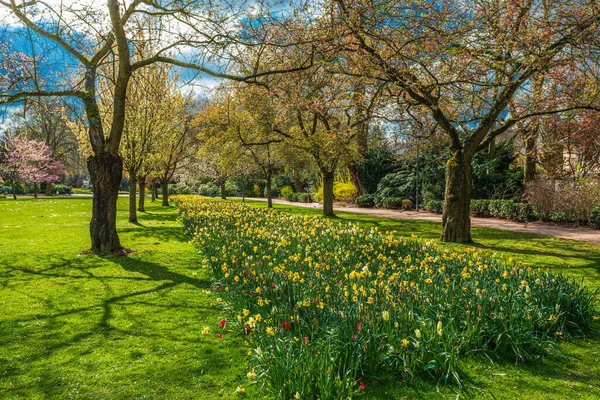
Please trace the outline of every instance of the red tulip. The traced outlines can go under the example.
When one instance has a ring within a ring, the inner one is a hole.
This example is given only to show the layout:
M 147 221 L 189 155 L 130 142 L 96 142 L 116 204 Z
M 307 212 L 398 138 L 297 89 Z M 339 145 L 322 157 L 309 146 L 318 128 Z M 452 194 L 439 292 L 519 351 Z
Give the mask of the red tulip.
M 360 380 L 359 385 L 360 389 L 363 390 L 365 389 L 365 386 L 363 382 L 361 381 Z
M 219 324 L 221 328 L 225 328 L 226 324 L 226 319 L 221 319 L 219 323 Z
M 361 323 L 359 323 L 361 322 L 357 323 L 357 330 L 360 331 L 362 327 L 361 328 Z
M 291 326 L 291 324 L 289 322 L 285 321 L 284 320 L 283 325 L 285 331 L 289 331 L 289 330 Z

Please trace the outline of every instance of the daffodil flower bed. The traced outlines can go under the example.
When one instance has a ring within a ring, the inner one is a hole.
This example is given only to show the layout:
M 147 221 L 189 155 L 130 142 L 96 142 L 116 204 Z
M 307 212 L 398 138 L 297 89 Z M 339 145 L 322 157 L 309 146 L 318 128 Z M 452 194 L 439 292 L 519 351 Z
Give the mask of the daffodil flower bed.
M 205 259 L 205 267 L 213 269 L 216 290 L 226 299 L 232 312 L 227 326 L 247 336 L 252 378 L 266 383 L 276 398 L 346 398 L 365 387 L 364 383 L 385 375 L 396 374 L 407 380 L 426 378 L 460 383 L 458 360 L 480 353 L 495 358 L 525 361 L 552 351 L 557 341 L 579 334 L 591 324 L 596 294 L 561 275 L 532 270 L 520 263 L 473 251 L 457 253 L 418 239 L 401 238 L 352 224 L 344 225 L 327 219 L 294 215 L 239 203 L 193 196 L 178 196 L 176 200 L 185 229 Z

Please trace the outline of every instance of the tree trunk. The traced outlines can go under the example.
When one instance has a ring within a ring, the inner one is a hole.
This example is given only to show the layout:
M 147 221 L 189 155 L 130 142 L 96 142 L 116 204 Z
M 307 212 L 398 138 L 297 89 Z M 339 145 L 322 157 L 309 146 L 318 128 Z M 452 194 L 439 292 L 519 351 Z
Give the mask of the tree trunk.
M 151 198 L 151 202 L 155 202 L 155 201 L 157 197 L 157 186 L 156 182 L 152 182 L 151 189 L 152 194 Z
M 303 192 L 304 191 L 302 185 L 300 177 L 298 172 L 297 169 L 294 168 L 292 174 L 293 174 L 294 186 L 296 192 L 299 193 Z
M 90 225 L 91 247 L 93 251 L 103 253 L 110 253 L 122 249 L 116 228 L 116 218 L 118 194 L 119 187 L 122 177 L 122 159 L 118 156 L 107 153 L 101 153 L 88 157 L 87 164 L 93 187 L 93 196 L 92 219 Z
M 221 199 L 225 200 L 226 199 L 225 186 L 225 181 L 223 180 L 224 181 L 219 181 L 219 185 L 220 189 Z
M 45 193 L 47 196 L 51 196 L 52 194 L 52 183 L 48 182 L 49 183 L 46 183 Z
M 442 221 L 442 228 L 441 241 L 446 242 L 450 242 L 467 243 L 472 242 L 470 231 L 470 204 L 472 192 L 472 171 L 471 158 L 464 155 L 463 150 L 453 152 L 453 156 L 447 163 L 445 179 L 445 184 L 444 207 Z
M 34 198 L 36 198 L 37 200 L 38 196 L 38 184 L 36 183 L 34 183 Z
M 273 208 L 272 189 L 272 178 L 271 173 L 268 173 L 266 179 L 266 191 L 265 189 L 267 200 L 268 208 Z
M 356 195 L 360 197 L 363 193 L 362 186 L 360 180 L 360 178 L 357 167 L 356 162 L 350 162 L 348 166 L 348 169 L 350 174 L 351 180 L 354 185 L 356 189 Z
M 167 207 L 169 206 L 168 191 L 168 183 L 167 181 L 163 181 L 162 184 L 162 206 Z
M 537 138 L 534 132 L 530 132 L 526 137 L 525 142 L 526 147 L 525 150 L 525 169 L 524 182 L 527 183 L 533 181 L 535 177 L 537 162 L 536 146 Z
M 16 200 L 17 200 L 16 191 L 16 185 L 14 181 L 12 183 L 12 189 L 13 199 Z
M 323 214 L 326 216 L 334 216 L 333 204 L 334 198 L 333 188 L 334 186 L 334 172 L 322 172 L 323 184 Z
M 129 189 L 129 222 L 137 223 L 136 202 L 136 196 L 137 182 L 136 178 L 134 174 L 130 172 Z
M 140 191 L 139 198 L 139 204 L 138 211 L 143 212 L 145 212 L 145 178 L 140 178 L 139 183 L 139 193 Z

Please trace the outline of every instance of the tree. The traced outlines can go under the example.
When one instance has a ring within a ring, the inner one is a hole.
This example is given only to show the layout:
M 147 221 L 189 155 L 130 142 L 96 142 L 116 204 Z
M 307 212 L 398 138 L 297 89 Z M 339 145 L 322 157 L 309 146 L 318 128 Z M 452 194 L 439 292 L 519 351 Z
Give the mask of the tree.
M 167 63 L 195 70 L 215 77 L 243 81 L 253 81 L 266 74 L 288 72 L 283 70 L 262 71 L 262 62 L 255 63 L 250 74 L 235 76 L 224 71 L 245 47 L 258 45 L 255 40 L 240 40 L 238 33 L 248 22 L 263 17 L 258 15 L 245 18 L 244 8 L 235 3 L 207 3 L 203 1 L 175 1 L 164 4 L 160 2 L 135 0 L 125 4 L 115 0 L 107 0 L 104 5 L 62 2 L 57 5 L 35 0 L 20 2 L 0 0 L 0 4 L 22 28 L 22 32 L 31 32 L 37 39 L 42 38 L 59 46 L 69 56 L 68 69 L 73 74 L 65 78 L 57 68 L 54 83 L 42 82 L 37 77 L 41 75 L 34 60 L 32 70 L 14 75 L 15 80 L 1 85 L 8 91 L 0 93 L 0 103 L 14 103 L 33 97 L 72 97 L 80 101 L 85 111 L 89 142 L 92 151 L 87 161 L 94 192 L 90 233 L 93 250 L 102 253 L 118 251 L 122 249 L 116 228 L 116 208 L 119 186 L 122 176 L 122 160 L 119 153 L 125 122 L 127 89 L 133 72 L 156 63 Z M 98 103 L 98 68 L 107 61 L 114 64 L 114 89 L 112 93 L 112 111 L 109 131 L 105 131 Z M 135 30 L 153 31 L 152 35 L 141 35 L 155 42 L 158 50 L 149 57 L 135 61 L 133 56 L 139 44 Z M 11 61 L 2 64 L 15 66 L 22 54 L 10 53 Z M 302 60 L 292 70 L 306 68 L 312 61 L 310 57 Z M 168 57 L 167 52 L 178 53 L 178 57 Z M 206 65 L 216 66 L 209 69 Z
M 179 120 L 185 111 L 176 87 L 177 75 L 171 79 L 172 67 L 167 64 L 154 64 L 135 72 L 130 79 L 126 105 L 126 115 L 119 155 L 123 161 L 123 166 L 129 178 L 129 222 L 137 222 L 136 190 L 139 181 L 140 197 L 139 212 L 144 210 L 144 195 L 146 176 L 158 165 L 159 159 L 163 155 L 161 145 L 168 142 L 168 138 L 162 136 L 173 135 L 176 131 L 172 125 L 179 125 Z M 108 66 L 107 71 L 102 71 L 106 77 L 101 83 L 101 88 L 99 108 L 105 124 L 105 131 L 110 129 L 109 123 L 112 111 L 111 98 L 115 83 L 109 78 L 114 75 Z M 138 48 L 140 56 L 148 56 L 148 49 Z
M 194 125 L 198 131 L 199 149 L 197 155 L 198 159 L 195 165 L 199 177 L 209 177 L 217 183 L 220 189 L 221 198 L 226 199 L 225 184 L 227 180 L 246 167 L 249 160 L 245 158 L 246 154 L 244 146 L 237 135 L 240 129 L 239 110 L 235 108 L 233 97 L 229 91 L 222 90 L 194 117 Z
M 452 242 L 470 242 L 470 201 L 472 193 L 472 161 L 475 153 L 485 148 L 498 136 L 522 121 L 540 115 L 558 113 L 574 109 L 593 108 L 595 89 L 570 101 L 554 101 L 554 97 L 545 97 L 538 102 L 532 101 L 531 87 L 538 76 L 567 68 L 573 72 L 597 61 L 593 48 L 599 36 L 598 27 L 600 19 L 597 2 L 559 0 L 550 2 L 533 0 L 442 2 L 417 2 L 407 3 L 390 0 L 367 2 L 356 0 L 334 0 L 332 22 L 344 27 L 349 43 L 343 52 L 344 58 L 348 60 L 354 74 L 370 77 L 400 88 L 404 101 L 420 114 L 433 121 L 448 138 L 452 155 L 447 162 L 444 209 L 441 240 Z M 553 86 L 558 95 L 565 87 L 557 81 Z
M 16 194 L 14 188 L 15 183 L 18 181 L 34 185 L 34 195 L 37 199 L 37 189 L 39 184 L 43 182 L 47 183 L 58 182 L 61 180 L 61 175 L 66 172 L 62 164 L 52 159 L 50 149 L 45 143 L 33 140 L 28 140 L 17 138 L 7 141 L 7 150 L 3 168 L 2 168 L 11 179 L 13 187 L 13 196 L 16 200 Z
M 44 142 L 50 148 L 50 157 L 59 162 L 68 169 L 73 167 L 78 164 L 80 157 L 78 150 L 78 146 L 77 137 L 67 124 L 64 117 L 65 112 L 65 105 L 55 101 L 48 101 L 44 99 L 33 100 L 29 102 L 26 112 L 20 119 L 16 121 L 16 129 L 20 132 L 22 137 L 32 140 Z M 46 195 L 52 195 L 52 187 L 51 183 L 47 183 L 46 188 Z

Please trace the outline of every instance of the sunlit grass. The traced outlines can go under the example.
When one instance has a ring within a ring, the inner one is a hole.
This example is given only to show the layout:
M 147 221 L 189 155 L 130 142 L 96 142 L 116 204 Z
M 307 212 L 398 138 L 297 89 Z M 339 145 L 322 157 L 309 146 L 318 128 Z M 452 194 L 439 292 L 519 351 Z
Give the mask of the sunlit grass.
M 88 227 L 91 208 L 91 198 L 0 200 L 0 398 L 34 398 L 131 399 L 135 398 L 212 399 L 239 397 L 235 392 L 237 386 L 247 382 L 242 339 L 231 334 L 222 339 L 216 337 L 220 312 L 215 295 L 202 293 L 209 285 L 209 277 L 199 269 L 200 258 L 186 240 L 173 208 L 163 208 L 155 204 L 147 204 L 148 213 L 140 213 L 138 226 L 127 222 L 127 198 L 119 198 L 118 226 L 123 245 L 136 251 L 128 257 L 101 257 L 80 253 L 89 247 Z M 203 326 L 211 327 L 211 334 L 202 335 Z

